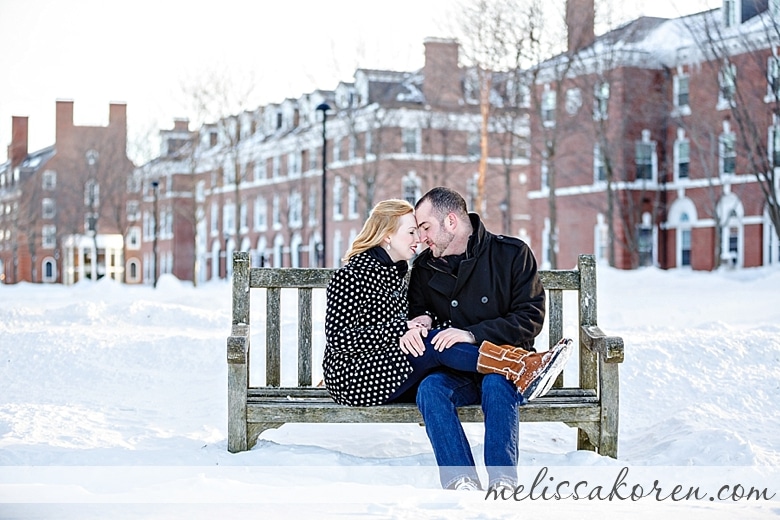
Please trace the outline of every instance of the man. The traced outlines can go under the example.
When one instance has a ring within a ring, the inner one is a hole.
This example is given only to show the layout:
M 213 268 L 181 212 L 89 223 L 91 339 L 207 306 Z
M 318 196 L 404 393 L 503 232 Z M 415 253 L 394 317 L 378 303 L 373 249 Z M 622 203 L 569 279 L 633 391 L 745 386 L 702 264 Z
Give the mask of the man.
M 545 313 L 545 293 L 537 273 L 537 264 L 529 247 L 519 239 L 492 234 L 486 230 L 477 213 L 468 214 L 465 200 L 456 191 L 438 186 L 425 194 L 414 207 L 421 241 L 429 247 L 415 259 L 409 286 L 410 317 L 426 326 L 443 329 L 430 341 L 438 351 L 460 342 L 510 345 L 533 352 L 534 339 L 542 329 Z M 443 369 L 426 376 L 418 385 L 417 400 L 439 468 L 442 487 L 449 489 L 481 489 L 470 447 L 456 411 L 456 407 L 481 403 L 485 421 L 484 455 L 489 477 L 488 489 L 514 488 L 517 481 L 519 419 L 518 406 L 527 403 L 526 398 L 505 375 L 493 373 L 484 375 Z M 401 340 L 402 345 L 419 344 L 422 329 L 410 329 Z

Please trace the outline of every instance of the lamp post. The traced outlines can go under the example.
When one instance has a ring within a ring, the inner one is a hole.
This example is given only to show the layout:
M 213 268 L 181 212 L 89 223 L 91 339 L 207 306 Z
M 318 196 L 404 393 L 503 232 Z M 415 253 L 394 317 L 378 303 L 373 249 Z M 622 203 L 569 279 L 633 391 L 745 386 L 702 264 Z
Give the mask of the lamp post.
M 158 200 L 159 182 L 155 180 L 151 183 L 153 190 L 153 214 L 154 218 L 153 239 L 153 288 L 156 288 L 158 280 Z
M 322 208 L 321 212 L 322 216 L 321 267 L 326 267 L 326 251 L 327 235 L 326 231 L 327 225 L 327 215 L 326 217 L 327 206 L 326 202 L 327 198 L 327 148 L 326 131 L 327 111 L 331 109 L 330 105 L 324 102 L 316 106 L 316 110 L 322 112 L 322 176 L 321 183 L 322 197 L 321 202 Z

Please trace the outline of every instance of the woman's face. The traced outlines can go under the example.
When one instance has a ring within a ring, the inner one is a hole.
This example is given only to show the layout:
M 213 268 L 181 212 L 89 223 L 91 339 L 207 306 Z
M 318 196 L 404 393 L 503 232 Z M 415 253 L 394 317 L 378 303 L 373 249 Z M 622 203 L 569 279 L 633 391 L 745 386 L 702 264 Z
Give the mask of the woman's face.
M 411 259 L 416 253 L 416 248 L 419 241 L 416 220 L 413 213 L 408 213 L 399 218 L 399 228 L 393 233 L 385 238 L 385 247 L 394 263 L 395 262 Z

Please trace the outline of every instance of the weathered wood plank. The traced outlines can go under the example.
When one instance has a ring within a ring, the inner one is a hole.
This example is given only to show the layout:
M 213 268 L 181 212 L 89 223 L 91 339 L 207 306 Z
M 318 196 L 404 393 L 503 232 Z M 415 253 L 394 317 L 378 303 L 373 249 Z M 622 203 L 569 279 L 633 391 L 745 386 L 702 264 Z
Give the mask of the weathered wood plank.
M 599 449 L 599 453 L 610 457 L 617 458 L 618 444 L 619 414 L 619 363 L 607 363 L 604 358 L 599 358 L 599 378 L 601 405 Z
M 597 290 L 596 279 L 595 258 L 591 255 L 580 255 L 578 259 L 578 266 L 580 274 L 580 286 L 578 302 L 580 327 L 596 325 L 596 298 Z M 597 354 L 586 348 L 583 342 L 583 334 L 580 334 L 580 368 L 579 372 L 580 388 L 597 389 Z
M 312 288 L 302 288 L 298 290 L 298 304 L 299 322 L 298 335 L 298 386 L 312 386 Z
M 417 407 L 411 404 L 393 404 L 376 407 L 357 407 L 335 406 L 331 403 L 292 400 L 285 403 L 247 403 L 247 420 L 251 423 L 378 423 L 421 423 L 422 418 Z M 588 404 L 560 403 L 555 405 L 538 403 L 531 403 L 520 408 L 520 422 L 597 422 L 600 416 L 600 408 L 597 403 Z M 475 405 L 459 408 L 458 413 L 463 422 L 483 422 L 484 418 L 480 407 Z
M 597 353 L 604 358 L 604 361 L 610 363 L 621 363 L 624 359 L 624 346 L 622 337 L 612 336 L 606 336 L 598 326 L 581 326 L 581 332 L 583 344 L 591 351 Z
M 247 391 L 247 399 L 288 398 L 323 399 L 332 400 L 327 390 L 322 387 L 278 387 L 274 388 L 266 387 L 250 387 Z M 597 399 L 597 393 L 593 390 L 567 387 L 565 388 L 554 388 L 545 396 L 541 398 L 542 402 L 545 400 L 558 397 L 562 398 Z
M 277 287 L 298 287 L 321 288 L 325 287 L 335 271 L 333 268 L 252 268 L 249 282 L 252 288 Z
M 277 287 L 272 287 L 267 289 L 266 322 L 266 386 L 280 386 L 280 358 L 281 360 L 280 346 L 281 336 L 280 311 L 281 289 Z
M 232 324 L 249 324 L 250 304 L 249 289 L 249 275 L 250 269 L 249 260 L 249 256 L 247 252 L 235 252 L 233 256 L 232 306 Z

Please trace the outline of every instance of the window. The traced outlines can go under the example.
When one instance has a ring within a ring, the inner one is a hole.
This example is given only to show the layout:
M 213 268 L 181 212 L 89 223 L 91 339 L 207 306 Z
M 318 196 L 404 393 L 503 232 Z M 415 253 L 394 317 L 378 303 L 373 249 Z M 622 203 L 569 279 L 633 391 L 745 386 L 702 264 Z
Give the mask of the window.
M 278 178 L 281 176 L 280 169 L 280 159 L 278 156 L 274 156 L 272 160 L 272 174 L 273 178 Z
M 126 205 L 127 220 L 130 222 L 134 222 L 138 220 L 140 215 L 140 206 L 138 201 L 128 201 Z
M 594 105 L 593 114 L 594 120 L 606 120 L 607 118 L 608 104 L 610 93 L 609 83 L 605 82 L 601 82 L 596 85 L 594 89 Z
M 139 263 L 136 259 L 128 260 L 128 281 L 133 282 L 139 282 L 139 276 L 140 272 L 139 267 Z
M 310 149 L 308 155 L 308 169 L 311 170 L 315 170 L 317 167 L 317 157 L 318 159 L 317 149 Z
M 50 219 L 55 217 L 56 211 L 55 200 L 48 198 L 44 198 L 42 201 L 42 217 L 45 219 Z
M 644 213 L 642 216 L 642 223 L 639 227 L 637 235 L 638 239 L 639 266 L 653 266 L 653 235 L 652 220 L 649 213 Z
M 649 140 L 649 131 L 645 130 L 642 133 L 642 140 L 635 143 L 635 153 L 636 175 L 637 180 L 652 180 L 654 177 L 654 169 L 655 143 Z
M 675 174 L 677 179 L 685 179 L 689 178 L 690 154 L 690 144 L 684 135 L 684 131 L 680 129 L 678 132 L 678 138 L 675 142 Z
M 594 182 L 605 182 L 607 178 L 607 173 L 603 154 L 600 147 L 597 143 L 594 147 Z
M 141 245 L 141 232 L 140 227 L 134 226 L 129 228 L 127 236 L 127 245 L 128 249 L 135 250 L 139 249 Z
M 348 204 L 349 218 L 354 219 L 358 217 L 358 209 L 359 197 L 357 180 L 351 176 L 348 191 Z
M 302 198 L 299 192 L 296 190 L 291 193 L 288 198 L 288 211 L 289 227 L 300 227 L 302 223 Z
M 278 195 L 274 195 L 272 203 L 272 224 L 275 228 L 279 228 L 281 225 L 281 219 L 280 200 Z
M 467 155 L 472 156 L 472 157 L 481 155 L 481 138 L 479 132 L 469 132 L 467 138 Z
M 56 189 L 56 184 L 57 176 L 55 171 L 51 170 L 45 170 L 42 175 L 42 189 L 49 191 Z
M 768 58 L 767 69 L 768 95 L 772 99 L 780 98 L 780 59 L 776 56 L 771 56 Z
M 254 228 L 258 231 L 262 231 L 266 230 L 267 226 L 267 204 L 265 198 L 259 197 L 255 200 L 254 207 Z
M 356 139 L 354 135 L 355 134 L 350 134 L 348 138 L 348 159 L 354 159 L 356 154 Z
M 724 132 L 720 137 L 719 141 L 720 159 L 720 171 L 721 175 L 731 175 L 735 174 L 736 157 L 735 140 L 735 134 L 729 132 L 727 133 Z
M 292 152 L 288 154 L 287 163 L 288 161 L 288 175 L 292 177 L 296 177 L 300 176 L 301 171 L 300 158 L 298 152 Z
M 681 238 L 681 255 L 680 266 L 687 267 L 691 266 L 691 229 L 683 229 L 680 234 Z M 683 215 L 686 217 L 688 215 Z
M 97 225 L 98 215 L 95 213 L 86 213 L 85 216 L 85 232 L 90 233 L 97 233 Z
M 51 283 L 52 282 L 56 282 L 57 273 L 55 260 L 51 258 L 47 258 L 42 262 L 43 277 L 42 281 Z
M 542 98 L 542 120 L 545 125 L 550 125 L 554 124 L 555 120 L 556 98 L 556 92 L 549 90 L 549 85 L 546 85 Z
M 728 62 L 724 64 L 719 73 L 719 92 L 718 109 L 722 109 L 730 107 L 734 105 L 736 93 L 736 66 Z
M 56 246 L 56 226 L 52 225 L 42 225 L 42 248 L 47 249 L 54 249 Z
M 540 167 L 540 188 L 544 191 L 550 189 L 549 182 L 549 165 L 547 157 L 547 153 L 545 151 Z
M 342 139 L 340 138 L 336 138 L 334 139 L 333 150 L 333 162 L 337 162 L 341 160 L 341 155 Z
M 402 137 L 403 147 L 402 151 L 405 153 L 414 154 L 420 153 L 419 145 L 420 137 L 420 133 L 419 129 L 409 128 L 403 128 L 402 131 Z
M 688 107 L 689 103 L 689 77 L 684 75 L 676 75 L 674 79 L 674 99 L 675 107 L 680 108 Z
M 218 234 L 218 221 L 219 217 L 218 212 L 218 206 L 216 202 L 212 202 L 210 214 L 211 218 L 211 231 L 212 235 Z M 146 221 L 147 214 L 145 214 L 144 216 Z M 145 233 L 145 237 L 150 235 Z
M 235 230 L 235 205 L 231 202 L 227 202 L 223 207 L 223 225 L 222 229 L 224 234 L 231 235 Z
M 372 155 L 376 152 L 373 149 L 373 134 L 371 130 L 365 131 L 365 153 L 367 157 Z
M 777 168 L 780 167 L 780 119 L 777 115 L 773 115 L 773 125 L 769 127 L 769 134 L 768 145 L 769 159 L 773 168 Z
M 246 232 L 248 229 L 248 207 L 246 202 L 241 202 L 239 210 L 240 216 L 240 228 L 242 232 Z
M 333 193 L 333 215 L 334 219 L 342 219 L 343 217 L 342 187 L 342 183 L 341 178 L 337 176 L 334 180 Z
M 318 192 L 316 186 L 312 185 L 310 187 L 308 199 L 308 221 L 310 225 L 316 224 L 317 220 L 317 208 Z
M 420 179 L 417 179 L 416 172 L 412 171 L 404 177 L 402 185 L 402 198 L 411 204 L 414 205 L 421 195 Z
M 94 208 L 99 205 L 99 186 L 96 180 L 90 179 L 85 183 L 84 196 L 84 200 L 85 206 L 90 208 Z

